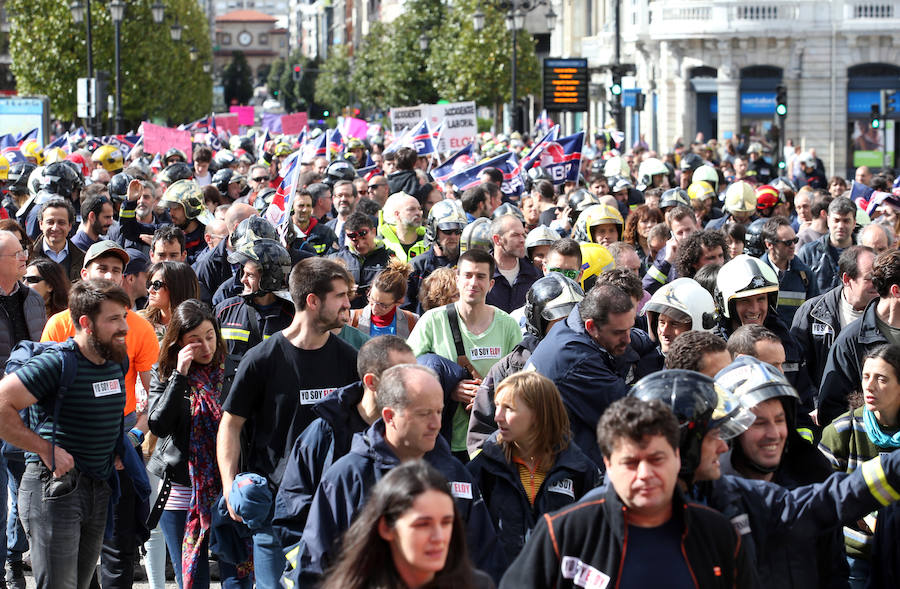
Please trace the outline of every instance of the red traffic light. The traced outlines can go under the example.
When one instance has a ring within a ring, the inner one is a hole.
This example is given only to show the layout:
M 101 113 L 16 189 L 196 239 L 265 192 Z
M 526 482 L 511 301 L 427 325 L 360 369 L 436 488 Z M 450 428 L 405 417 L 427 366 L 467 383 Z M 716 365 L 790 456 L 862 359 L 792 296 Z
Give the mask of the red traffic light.
M 299 65 L 295 65 L 293 69 L 294 72 L 300 73 L 301 71 L 301 66 Z

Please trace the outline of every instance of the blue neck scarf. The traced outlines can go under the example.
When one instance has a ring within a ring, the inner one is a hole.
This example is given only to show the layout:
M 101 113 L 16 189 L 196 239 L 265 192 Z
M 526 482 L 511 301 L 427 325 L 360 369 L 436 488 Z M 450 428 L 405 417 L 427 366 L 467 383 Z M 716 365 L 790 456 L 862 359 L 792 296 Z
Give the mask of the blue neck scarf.
M 900 431 L 890 435 L 885 433 L 876 419 L 873 412 L 864 408 L 863 415 L 866 432 L 869 439 L 873 444 L 881 448 L 900 448 Z

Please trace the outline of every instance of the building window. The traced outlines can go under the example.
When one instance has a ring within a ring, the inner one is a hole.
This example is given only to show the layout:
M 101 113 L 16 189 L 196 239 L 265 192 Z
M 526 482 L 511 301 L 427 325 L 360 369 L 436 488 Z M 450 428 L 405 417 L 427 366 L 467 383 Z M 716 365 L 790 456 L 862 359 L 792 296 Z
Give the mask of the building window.
M 268 45 L 269 43 L 269 38 L 268 34 L 262 33 L 258 35 L 258 40 L 259 44 L 264 45 Z
M 229 33 L 223 33 L 221 36 L 221 41 L 222 45 L 227 45 L 225 46 L 231 45 L 231 34 Z

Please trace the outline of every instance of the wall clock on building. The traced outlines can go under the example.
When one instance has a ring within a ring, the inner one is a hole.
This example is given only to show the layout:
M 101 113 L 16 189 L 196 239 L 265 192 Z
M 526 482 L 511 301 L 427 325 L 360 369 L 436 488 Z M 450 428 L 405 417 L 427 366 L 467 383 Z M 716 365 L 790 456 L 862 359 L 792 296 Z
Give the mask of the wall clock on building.
M 246 31 L 241 31 L 238 36 L 237 39 L 240 45 L 247 46 L 251 44 L 252 40 L 252 36 L 250 32 Z

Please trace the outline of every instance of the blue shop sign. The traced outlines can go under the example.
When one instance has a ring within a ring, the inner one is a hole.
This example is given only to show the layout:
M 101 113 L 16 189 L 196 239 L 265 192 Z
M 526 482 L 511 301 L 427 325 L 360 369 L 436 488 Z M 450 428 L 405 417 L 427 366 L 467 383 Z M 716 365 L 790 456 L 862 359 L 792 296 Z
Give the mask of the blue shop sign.
M 880 105 L 880 90 L 850 90 L 848 93 L 847 113 L 852 114 L 860 114 L 869 115 L 873 104 Z
M 741 115 L 775 115 L 776 96 L 775 92 L 741 92 Z

